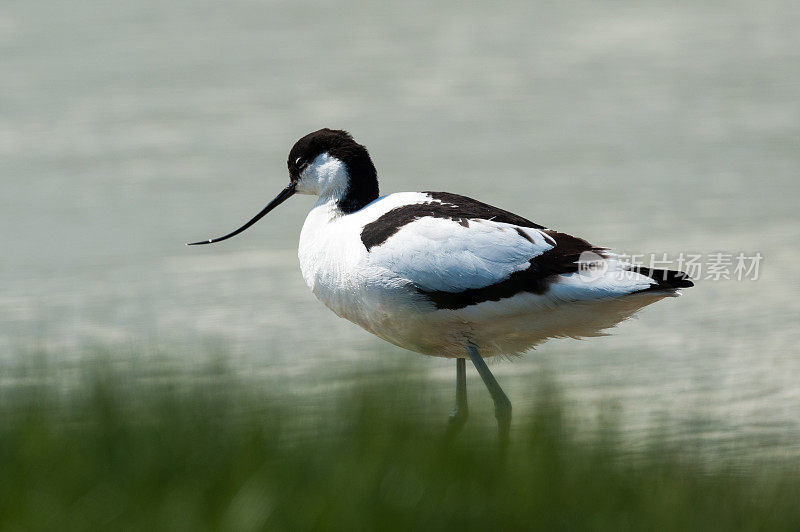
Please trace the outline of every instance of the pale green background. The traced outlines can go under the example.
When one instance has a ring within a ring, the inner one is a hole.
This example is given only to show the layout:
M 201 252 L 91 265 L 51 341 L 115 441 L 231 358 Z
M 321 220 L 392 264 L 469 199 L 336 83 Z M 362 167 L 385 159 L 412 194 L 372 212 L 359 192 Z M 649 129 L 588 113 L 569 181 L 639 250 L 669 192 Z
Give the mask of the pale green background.
M 659 303 L 603 339 L 552 341 L 519 361 L 492 365 L 520 412 L 533 400 L 535 376 L 545 369 L 561 384 L 573 416 L 588 423 L 611 404 L 635 446 L 656 422 L 668 425 L 676 440 L 752 454 L 800 454 L 800 247 L 797 205 L 800 188 L 800 6 L 795 0 L 720 2 L 382 2 L 36 1 L 6 0 L 0 6 L 0 282 L 0 358 L 6 366 L 41 349 L 57 360 L 75 360 L 97 346 L 121 357 L 142 357 L 155 351 L 192 359 L 217 349 L 241 373 L 275 377 L 302 391 L 307 382 L 324 383 L 332 368 L 373 367 L 382 360 L 405 361 L 441 389 L 441 415 L 451 406 L 452 362 L 423 358 L 381 342 L 326 310 L 303 285 L 295 257 L 298 234 L 311 198 L 292 199 L 243 236 L 212 248 L 185 248 L 182 243 L 228 232 L 257 212 L 286 182 L 285 156 L 295 139 L 319 127 L 347 128 L 372 151 L 384 191 L 443 189 L 477 197 L 547 225 L 626 252 L 760 252 L 765 257 L 758 282 L 700 282 L 682 298 Z M 471 398 L 480 405 L 489 402 L 472 375 Z

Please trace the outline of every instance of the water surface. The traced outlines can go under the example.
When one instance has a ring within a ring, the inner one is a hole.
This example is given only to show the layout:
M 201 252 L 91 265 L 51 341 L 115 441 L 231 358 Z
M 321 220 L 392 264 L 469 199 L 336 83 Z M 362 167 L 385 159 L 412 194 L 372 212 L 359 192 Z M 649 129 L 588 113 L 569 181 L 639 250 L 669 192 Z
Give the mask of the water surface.
M 426 359 L 386 344 L 328 312 L 304 286 L 297 265 L 295 244 L 311 198 L 294 198 L 244 235 L 213 248 L 185 248 L 182 243 L 230 231 L 258 211 L 286 182 L 285 156 L 295 139 L 319 127 L 347 128 L 372 151 L 384 193 L 405 190 L 445 190 L 477 197 L 547 225 L 629 253 L 762 253 L 764 259 L 758 281 L 702 280 L 682 298 L 658 303 L 605 339 L 552 341 L 518 361 L 493 366 L 518 408 L 530 403 L 537 374 L 548 371 L 563 388 L 577 422 L 593 423 L 604 408 L 616 409 L 634 446 L 654 423 L 667 424 L 678 441 L 753 455 L 800 455 L 800 327 L 798 198 L 800 194 L 800 7 L 794 1 L 720 2 L 435 3 L 192 1 L 106 3 L 7 0 L 0 7 L 0 183 L 0 283 L 0 349 L 7 363 L 39 348 L 64 361 L 85 356 L 87 346 L 99 346 L 124 356 L 155 349 L 190 358 L 218 348 L 242 373 L 290 375 L 299 390 L 330 372 L 380 361 L 406 361 L 442 390 L 442 412 L 449 408 L 453 362 Z M 475 376 L 470 379 L 472 403 L 487 402 Z

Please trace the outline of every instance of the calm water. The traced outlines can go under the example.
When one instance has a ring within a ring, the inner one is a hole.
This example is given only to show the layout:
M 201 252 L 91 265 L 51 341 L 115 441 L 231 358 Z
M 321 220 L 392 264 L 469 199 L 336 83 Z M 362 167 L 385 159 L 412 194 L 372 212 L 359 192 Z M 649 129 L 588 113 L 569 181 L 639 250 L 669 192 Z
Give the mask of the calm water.
M 296 242 L 311 198 L 295 198 L 241 237 L 213 248 L 186 248 L 182 243 L 228 232 L 253 215 L 286 183 L 285 155 L 296 138 L 324 126 L 348 129 L 372 150 L 384 191 L 442 189 L 478 197 L 555 228 L 630 253 L 762 253 L 758 281 L 702 280 L 682 298 L 659 303 L 603 339 L 552 341 L 518 361 L 493 366 L 518 409 L 532 401 L 536 376 L 547 371 L 562 385 L 577 422 L 591 422 L 609 408 L 618 413 L 634 445 L 656 423 L 667 425 L 677 440 L 752 455 L 800 454 L 800 282 L 800 216 L 800 5 L 790 0 L 758 2 L 618 2 L 453 4 L 349 2 L 71 2 L 6 0 L 0 7 L 0 250 L 0 349 L 5 364 L 39 348 L 64 361 L 82 357 L 89 345 L 122 353 L 162 350 L 190 358 L 220 349 L 240 371 L 263 376 L 285 375 L 300 388 L 340 369 L 403 360 L 442 390 L 442 416 L 451 405 L 453 362 L 426 359 L 385 344 L 327 311 L 304 286 L 296 261 Z M 488 398 L 473 375 L 470 397 L 488 416 Z

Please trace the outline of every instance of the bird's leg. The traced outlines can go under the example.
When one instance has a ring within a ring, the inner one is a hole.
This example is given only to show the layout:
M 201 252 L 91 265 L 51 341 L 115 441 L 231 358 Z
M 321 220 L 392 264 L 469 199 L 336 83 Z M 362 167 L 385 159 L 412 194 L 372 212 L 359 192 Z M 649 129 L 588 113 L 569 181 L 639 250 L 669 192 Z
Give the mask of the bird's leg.
M 495 407 L 495 414 L 498 424 L 498 430 L 501 445 L 504 449 L 508 442 L 511 418 L 511 403 L 491 372 L 475 346 L 468 344 L 467 351 L 469 356 L 487 388 L 493 400 Z
M 450 438 L 456 435 L 460 432 L 467 420 L 468 416 L 468 410 L 466 388 L 466 370 L 465 359 L 457 357 L 456 361 L 457 379 L 455 408 L 450 414 L 446 437 Z

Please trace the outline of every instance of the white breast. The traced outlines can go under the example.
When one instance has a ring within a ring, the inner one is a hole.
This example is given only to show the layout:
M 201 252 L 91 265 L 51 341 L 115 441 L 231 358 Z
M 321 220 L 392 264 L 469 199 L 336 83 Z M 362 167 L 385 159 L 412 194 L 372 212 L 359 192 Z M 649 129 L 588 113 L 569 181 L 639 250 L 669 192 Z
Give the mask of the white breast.
M 302 275 L 307 285 L 318 298 L 339 315 L 349 318 L 352 310 L 357 307 L 359 302 L 357 298 L 359 265 L 363 260 L 366 251 L 360 243 L 357 232 L 346 216 L 337 215 L 331 204 L 318 202 L 308 215 L 301 231 L 298 254 Z
M 399 205 L 425 201 L 426 195 L 418 193 L 396 193 L 378 199 L 358 212 L 344 215 L 336 208 L 335 198 L 320 198 L 308 215 L 301 231 L 298 254 L 302 273 L 309 288 L 324 302 L 340 315 L 344 306 L 351 306 L 358 303 L 345 305 L 345 301 L 338 301 L 343 297 L 351 300 L 354 294 L 366 286 L 377 286 L 381 288 L 392 288 L 398 283 L 398 276 L 388 271 L 381 271 L 381 266 L 368 258 L 369 254 L 361 240 L 361 233 L 364 226 Z
M 301 231 L 298 253 L 301 271 L 305 282 L 318 299 L 338 315 L 391 342 L 400 345 L 421 317 L 419 312 L 422 301 L 418 294 L 409 289 L 408 282 L 392 271 L 370 260 L 369 254 L 361 240 L 363 226 L 398 205 L 425 197 L 417 193 L 401 193 L 384 197 L 355 213 L 343 215 L 336 209 L 334 200 L 320 200 L 309 213 Z

